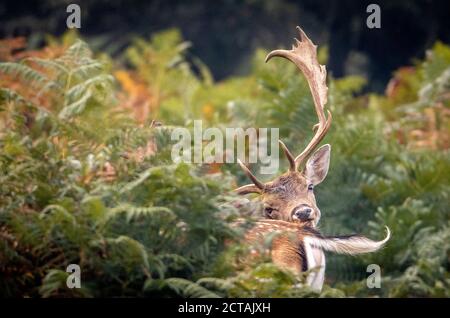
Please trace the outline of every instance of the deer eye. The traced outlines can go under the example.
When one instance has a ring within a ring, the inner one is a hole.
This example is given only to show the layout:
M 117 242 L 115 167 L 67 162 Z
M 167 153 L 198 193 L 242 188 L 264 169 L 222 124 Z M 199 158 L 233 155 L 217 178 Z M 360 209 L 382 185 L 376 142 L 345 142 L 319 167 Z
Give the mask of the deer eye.
M 313 184 L 309 184 L 308 186 L 308 190 L 312 191 L 314 189 L 314 185 Z
M 270 215 L 275 210 L 273 208 L 269 207 L 265 207 L 264 209 L 266 214 Z

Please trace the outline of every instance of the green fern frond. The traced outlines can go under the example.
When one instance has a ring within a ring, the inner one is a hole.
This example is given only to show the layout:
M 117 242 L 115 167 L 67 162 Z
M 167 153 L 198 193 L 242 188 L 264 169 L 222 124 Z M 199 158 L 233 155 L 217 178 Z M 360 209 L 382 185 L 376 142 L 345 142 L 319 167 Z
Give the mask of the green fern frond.
M 92 92 L 88 90 L 83 90 L 81 96 L 73 102 L 67 105 L 65 105 L 58 115 L 59 118 L 65 120 L 71 117 L 81 114 L 85 109 L 88 101 L 92 96 Z
M 46 84 L 50 81 L 48 77 L 41 73 L 22 63 L 5 62 L 0 64 L 0 71 L 4 73 L 12 76 L 17 77 L 24 81 L 29 85 L 33 87 L 41 87 Z
M 143 270 L 149 270 L 150 268 L 148 255 L 145 246 L 138 241 L 127 236 L 123 235 L 116 238 L 107 238 L 106 241 L 109 250 L 114 256 L 114 257 L 119 263 L 122 262 L 121 266 L 128 267 L 130 264 L 141 265 Z M 130 271 L 134 268 L 129 267 Z
M 26 100 L 22 95 L 15 91 L 11 89 L 7 88 L 0 88 L 0 104 L 14 102 L 18 104 L 23 104 L 32 105 L 30 101 Z
M 67 287 L 67 280 L 70 274 L 61 270 L 54 269 L 50 270 L 44 278 L 42 284 L 39 289 L 39 293 L 43 298 L 56 297 L 60 297 L 64 295 L 66 297 L 92 297 L 91 291 L 83 286 L 80 288 L 75 288 L 71 289 Z
M 103 70 L 105 66 L 103 63 L 95 60 L 90 60 L 85 64 L 83 64 L 79 66 L 72 69 L 71 68 L 71 73 L 78 78 L 83 79 L 83 78 L 87 78 Z M 112 76 L 110 80 L 113 80 Z
M 86 59 L 92 57 L 92 52 L 89 47 L 87 43 L 79 39 L 77 39 L 64 53 L 61 57 L 57 59 L 57 61 L 61 61 L 75 63 L 73 62 L 78 63 L 82 62 Z
M 169 278 L 165 279 L 165 283 L 180 296 L 188 298 L 219 298 L 219 295 L 205 288 L 194 282 L 181 278 Z
M 26 62 L 30 61 L 37 64 L 42 67 L 48 70 L 52 70 L 57 74 L 68 74 L 70 70 L 67 66 L 62 63 L 61 63 L 56 60 L 45 59 L 41 58 L 31 57 L 25 59 Z
M 137 219 L 141 217 L 149 217 L 149 218 L 162 215 L 166 217 L 172 218 L 176 218 L 175 214 L 169 208 L 165 207 L 139 207 L 133 206 L 129 204 L 122 204 L 117 207 L 113 208 L 110 212 L 107 213 L 106 218 L 106 222 L 113 218 L 117 217 L 119 215 L 124 214 L 127 222 Z

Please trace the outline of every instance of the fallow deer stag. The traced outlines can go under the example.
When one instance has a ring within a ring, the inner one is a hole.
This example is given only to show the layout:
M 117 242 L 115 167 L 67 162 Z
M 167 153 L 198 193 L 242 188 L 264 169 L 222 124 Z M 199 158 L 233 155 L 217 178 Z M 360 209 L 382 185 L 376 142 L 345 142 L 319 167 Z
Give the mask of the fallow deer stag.
M 324 282 L 325 260 L 324 251 L 354 255 L 376 251 L 384 245 L 390 238 L 390 232 L 388 228 L 386 238 L 380 241 L 373 241 L 363 236 L 356 235 L 325 237 L 316 230 L 321 214 L 316 202 L 313 189 L 325 179 L 329 167 L 331 146 L 327 144 L 316 150 L 330 128 L 332 117 L 329 110 L 325 116 L 324 107 L 327 101 L 326 68 L 317 61 L 317 48 L 301 29 L 297 27 L 300 34 L 300 40 L 295 39 L 296 43 L 291 50 L 275 50 L 269 53 L 266 58 L 266 62 L 275 57 L 283 57 L 294 63 L 305 76 L 312 94 L 315 109 L 319 122 L 314 127 L 315 133 L 312 139 L 306 147 L 298 156 L 294 157 L 282 141 L 278 141 L 288 160 L 290 166 L 287 172 L 268 183 L 263 183 L 239 160 L 239 164 L 253 183 L 241 187 L 235 190 L 239 194 L 258 193 L 264 205 L 264 212 L 266 219 L 257 220 L 251 229 L 246 232 L 245 239 L 251 242 L 261 242 L 264 236 L 271 233 L 278 233 L 272 241 L 271 254 L 273 262 L 277 265 L 297 273 L 319 267 L 319 271 L 312 271 L 307 278 L 307 284 L 320 291 Z

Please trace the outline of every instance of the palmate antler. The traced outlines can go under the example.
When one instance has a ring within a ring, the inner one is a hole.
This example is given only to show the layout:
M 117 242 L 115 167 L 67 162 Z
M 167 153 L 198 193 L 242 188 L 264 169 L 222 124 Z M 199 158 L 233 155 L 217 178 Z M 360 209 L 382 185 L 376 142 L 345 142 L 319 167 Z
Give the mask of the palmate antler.
M 317 48 L 299 26 L 297 28 L 300 34 L 300 40 L 295 39 L 295 43 L 291 50 L 274 50 L 268 54 L 265 61 L 267 62 L 274 57 L 282 57 L 287 59 L 294 63 L 304 75 L 308 83 L 313 99 L 315 109 L 319 122 L 313 128 L 315 131 L 315 135 L 303 151 L 295 158 L 283 142 L 279 139 L 279 143 L 285 154 L 290 164 L 289 170 L 294 172 L 301 168 L 306 159 L 311 155 L 325 136 L 331 126 L 332 118 L 330 111 L 327 109 L 328 117 L 325 116 L 324 107 L 327 101 L 326 68 L 317 61 Z M 264 184 L 258 180 L 242 162 L 238 162 L 247 175 L 253 182 L 255 187 L 260 190 L 264 190 Z M 255 190 L 254 188 L 250 189 L 251 185 L 247 185 L 248 190 Z
M 314 105 L 319 121 L 314 127 L 316 132 L 313 138 L 300 155 L 293 160 L 295 164 L 292 164 L 292 156 L 286 153 L 291 165 L 291 170 L 296 171 L 301 165 L 313 152 L 329 130 L 331 124 L 332 118 L 330 111 L 328 111 L 328 118 L 325 117 L 324 111 L 324 107 L 327 101 L 326 68 L 318 63 L 317 56 L 317 46 L 313 44 L 300 27 L 297 28 L 300 34 L 301 41 L 295 39 L 296 43 L 291 50 L 275 50 L 270 52 L 266 58 L 266 63 L 273 57 L 277 56 L 285 58 L 292 62 L 302 71 L 306 78 L 312 94 Z

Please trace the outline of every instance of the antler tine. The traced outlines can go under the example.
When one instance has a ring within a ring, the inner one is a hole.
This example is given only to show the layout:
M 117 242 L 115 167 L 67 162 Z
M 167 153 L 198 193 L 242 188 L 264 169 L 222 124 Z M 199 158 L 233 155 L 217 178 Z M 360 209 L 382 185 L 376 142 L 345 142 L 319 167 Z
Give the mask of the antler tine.
M 304 161 L 314 150 L 325 136 L 331 125 L 332 117 L 330 111 L 327 118 L 324 113 L 324 106 L 327 101 L 326 68 L 318 63 L 317 56 L 317 47 L 307 36 L 300 27 L 297 27 L 300 35 L 300 40 L 296 39 L 292 49 L 290 50 L 275 50 L 269 53 L 266 58 L 266 62 L 275 56 L 286 58 L 295 64 L 304 75 L 307 80 L 313 99 L 316 112 L 319 122 L 315 127 L 317 127 L 314 136 L 303 152 L 295 158 L 295 170 L 297 170 Z
M 257 179 L 255 175 L 253 175 L 251 171 L 248 169 L 246 165 L 242 163 L 242 161 L 238 159 L 239 160 L 237 160 L 240 166 L 251 180 L 254 184 L 255 186 L 261 190 L 263 190 L 265 187 L 264 183 L 263 183 Z
M 233 190 L 236 193 L 240 195 L 243 195 L 251 193 L 261 193 L 261 189 L 260 189 L 256 186 L 253 184 L 249 184 L 245 185 Z
M 295 157 L 294 159 L 294 157 L 285 144 L 280 140 L 279 139 L 279 143 L 285 154 L 289 162 L 290 166 L 289 170 L 292 171 L 296 171 Z
M 327 111 L 328 117 L 326 121 L 325 122 L 321 122 L 318 124 L 316 132 L 313 138 L 304 150 L 295 158 L 296 168 L 300 167 L 300 166 L 309 156 L 314 150 L 323 138 L 324 138 L 330 127 L 332 122 L 332 117 L 331 113 L 328 109 Z

